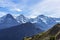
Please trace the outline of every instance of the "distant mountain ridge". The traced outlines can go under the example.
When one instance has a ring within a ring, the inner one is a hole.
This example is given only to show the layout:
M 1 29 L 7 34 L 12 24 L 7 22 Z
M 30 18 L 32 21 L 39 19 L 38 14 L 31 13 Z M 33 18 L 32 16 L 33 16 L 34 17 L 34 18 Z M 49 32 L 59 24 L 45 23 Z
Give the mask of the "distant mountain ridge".
M 30 23 L 35 23 L 35 24 L 37 27 L 42 29 L 45 30 L 51 28 L 55 23 L 56 25 L 56 22 L 54 18 L 49 17 L 42 15 L 40 15 L 35 18 L 30 18 L 30 19 L 24 16 L 25 15 L 20 16 L 22 15 L 19 16 L 16 18 L 18 22 L 19 21 L 21 23 L 32 22 Z M 40 26 L 41 27 L 39 27 L 39 26 Z M 44 29 L 44 28 L 45 28 L 46 29 Z
M 59 21 L 60 21 L 59 19 L 60 19 L 60 18 L 54 18 L 49 17 L 42 15 L 40 15 L 35 18 L 28 18 L 23 15 L 22 14 L 18 16 L 15 18 L 10 14 L 8 14 L 0 18 L 0 25 L 1 23 L 0 27 L 3 27 L 0 29 L 4 28 L 2 25 L 6 26 L 5 28 L 7 28 L 7 26 L 12 26 L 16 26 L 16 25 L 25 23 L 29 22 L 35 24 L 36 27 L 37 25 L 37 28 L 42 28 L 40 29 L 47 30 L 51 28 L 51 27 L 57 23 L 59 23 L 60 23 Z M 5 23 L 5 25 L 3 24 Z M 58 21 L 59 22 L 57 22 L 57 21 Z M 5 22 L 4 22 L 4 21 L 5 21 Z

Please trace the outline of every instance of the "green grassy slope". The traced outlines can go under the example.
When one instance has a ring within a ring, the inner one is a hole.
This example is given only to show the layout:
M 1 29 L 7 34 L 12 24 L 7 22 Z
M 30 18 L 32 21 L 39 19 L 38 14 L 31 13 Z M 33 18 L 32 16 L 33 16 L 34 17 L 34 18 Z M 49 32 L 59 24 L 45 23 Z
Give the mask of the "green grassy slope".
M 56 25 L 52 27 L 52 28 L 45 32 L 35 35 L 32 37 L 25 37 L 24 40 L 57 40 L 57 36 L 60 35 L 60 24 L 56 24 Z M 60 36 L 59 37 L 60 39 Z

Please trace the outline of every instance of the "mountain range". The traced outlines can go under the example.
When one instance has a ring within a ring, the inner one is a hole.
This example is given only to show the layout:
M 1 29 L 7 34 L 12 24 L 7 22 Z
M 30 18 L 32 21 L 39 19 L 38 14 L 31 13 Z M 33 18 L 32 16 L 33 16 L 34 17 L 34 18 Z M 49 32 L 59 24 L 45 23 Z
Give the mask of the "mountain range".
M 48 17 L 44 15 L 40 15 L 35 18 L 28 18 L 23 15 L 20 15 L 16 17 L 16 19 L 20 24 L 29 22 L 34 24 L 34 25 L 38 27 L 36 28 L 39 28 L 43 30 L 48 30 L 49 29 L 56 24 L 59 23 L 60 19 L 59 21 L 60 18 L 56 18 Z
M 0 17 L 0 40 L 23 40 L 24 37 L 28 37 L 29 36 L 30 37 L 37 34 L 48 30 L 54 26 L 55 24 L 60 23 L 60 18 L 56 18 L 48 17 L 44 15 L 40 15 L 35 18 L 28 18 L 23 15 L 20 15 L 15 18 L 10 14 L 6 14 L 8 15 L 4 15 L 3 17 Z
M 14 26 L 25 23 L 29 22 L 34 24 L 37 28 L 39 28 L 43 30 L 47 30 L 51 28 L 53 26 L 58 23 L 60 23 L 60 18 L 56 18 L 48 17 L 44 15 L 40 15 L 35 18 L 28 18 L 23 15 L 22 14 L 18 16 L 15 18 L 10 14 L 8 14 L 2 17 L 0 17 L 0 29 L 8 28 Z

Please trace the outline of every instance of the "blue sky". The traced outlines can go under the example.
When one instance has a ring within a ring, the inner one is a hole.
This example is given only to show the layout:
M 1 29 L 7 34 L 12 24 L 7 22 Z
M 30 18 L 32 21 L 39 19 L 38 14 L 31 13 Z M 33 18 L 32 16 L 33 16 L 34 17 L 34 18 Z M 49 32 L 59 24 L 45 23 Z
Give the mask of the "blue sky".
M 28 17 L 35 17 L 42 14 L 45 15 L 53 17 L 60 17 L 60 0 L 0 0 L 0 16 L 1 16 L 5 15 L 9 13 L 13 15 L 13 16 L 17 16 L 21 14 L 22 14 Z

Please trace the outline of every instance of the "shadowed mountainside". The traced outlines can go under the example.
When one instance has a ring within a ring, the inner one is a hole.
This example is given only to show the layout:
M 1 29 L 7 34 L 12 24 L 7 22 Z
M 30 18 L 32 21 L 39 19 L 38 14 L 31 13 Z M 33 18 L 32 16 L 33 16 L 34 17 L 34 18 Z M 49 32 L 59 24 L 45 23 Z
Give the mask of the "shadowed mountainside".
M 35 28 L 34 24 L 30 23 L 26 23 L 24 24 L 23 24 L 16 26 L 6 29 L 0 30 L 0 40 L 21 40 L 26 36 L 32 36 L 37 34 L 41 32 L 44 32 L 38 28 Z

